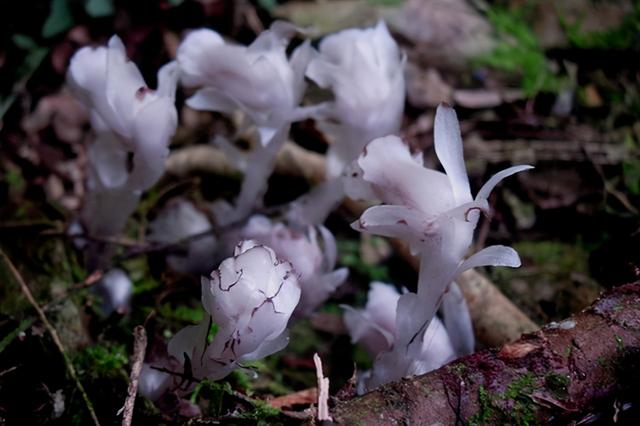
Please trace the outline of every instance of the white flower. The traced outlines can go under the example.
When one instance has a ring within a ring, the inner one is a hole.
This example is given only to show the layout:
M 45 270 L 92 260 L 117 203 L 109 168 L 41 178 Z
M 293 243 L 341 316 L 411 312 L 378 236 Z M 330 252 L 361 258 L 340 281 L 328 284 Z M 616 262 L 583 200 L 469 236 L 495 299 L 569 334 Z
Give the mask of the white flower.
M 128 218 L 137 206 L 141 192 L 154 184 L 162 174 L 170 140 L 177 126 L 177 115 L 174 103 L 174 95 L 177 79 L 177 66 L 174 61 L 161 68 L 158 74 L 158 91 L 153 91 L 147 87 L 137 67 L 127 59 L 124 46 L 118 36 L 112 36 L 107 47 L 83 47 L 73 56 L 67 75 L 67 81 L 76 97 L 89 109 L 95 139 L 88 148 L 89 172 L 86 197 L 82 212 L 82 221 L 91 235 L 111 236 L 122 231 Z M 128 164 L 128 153 L 133 153 L 131 170 Z
M 488 265 L 517 267 L 521 264 L 517 253 L 509 247 L 499 246 L 488 247 L 464 259 L 473 237 L 473 233 L 479 218 L 479 211 L 489 212 L 487 199 L 492 189 L 504 178 L 518 172 L 532 168 L 531 166 L 515 166 L 502 171 L 492 177 L 480 190 L 473 200 L 463 159 L 462 142 L 456 114 L 449 106 L 441 105 L 436 112 L 434 134 L 436 153 L 446 173 L 424 168 L 420 157 L 414 157 L 399 137 L 391 136 L 377 139 L 368 144 L 359 158 L 349 169 L 346 186 L 346 193 L 355 198 L 378 199 L 387 204 L 368 208 L 352 227 L 363 232 L 403 239 L 421 258 L 417 294 L 409 293 L 402 295 L 398 301 L 394 347 L 391 352 L 381 354 L 374 363 L 374 382 L 378 384 L 393 379 L 392 365 L 402 362 L 408 375 L 417 370 L 424 334 L 442 301 L 447 288 L 461 272 L 475 267 Z M 469 351 L 469 339 L 457 339 L 456 346 Z M 470 334 L 467 320 L 458 323 Z
M 102 298 L 102 309 L 107 315 L 115 311 L 122 314 L 128 312 L 133 291 L 133 285 L 130 278 L 122 269 L 114 268 L 105 273 L 101 280 L 96 285 L 96 291 Z
M 197 378 L 207 377 L 214 380 L 224 377 L 244 361 L 259 359 L 282 349 L 288 342 L 286 326 L 300 298 L 301 291 L 294 271 L 289 262 L 278 259 L 273 250 L 252 241 L 244 241 L 237 246 L 233 257 L 223 261 L 218 269 L 212 272 L 211 279 L 202 279 L 202 303 L 208 314 L 202 324 L 187 327 L 176 334 L 169 343 L 168 350 L 171 355 L 186 366 L 188 362 L 192 369 L 191 373 Z M 207 336 L 212 322 L 218 326 L 218 330 L 211 343 L 207 343 Z
M 212 30 L 202 29 L 191 32 L 183 41 L 178 49 L 177 58 L 181 71 L 181 80 L 185 86 L 198 88 L 197 92 L 187 100 L 187 105 L 195 109 L 230 113 L 239 108 L 249 115 L 260 131 L 262 144 L 266 145 L 280 127 L 298 119 L 296 109 L 301 100 L 305 88 L 304 73 L 312 52 L 309 42 L 304 43 L 293 52 L 290 59 L 287 58 L 286 49 L 290 39 L 296 33 L 296 28 L 292 25 L 277 21 L 248 47 L 226 43 L 219 34 Z
M 326 37 L 320 44 L 320 54 L 310 62 L 306 75 L 321 87 L 333 90 L 335 100 L 323 112 L 326 118 L 339 123 L 336 127 L 324 122 L 325 127 L 335 140 L 328 153 L 328 171 L 331 176 L 339 175 L 345 166 L 358 156 L 365 144 L 376 138 L 399 132 L 402 120 L 405 95 L 405 85 L 403 71 L 404 63 L 396 43 L 390 35 L 384 22 L 380 21 L 374 28 L 362 29 L 348 29 Z
M 162 67 L 158 74 L 158 90 L 154 91 L 148 88 L 137 67 L 127 59 L 124 45 L 116 35 L 109 40 L 108 47 L 85 47 L 76 52 L 72 59 L 67 75 L 67 80 L 74 93 L 90 111 L 92 126 L 98 135 L 111 132 L 115 135 L 107 138 L 109 147 L 101 147 L 95 155 L 106 163 L 104 171 L 100 163 L 94 164 L 103 184 L 108 187 L 118 186 L 124 183 L 120 171 L 115 179 L 109 178 L 111 164 L 121 169 L 127 152 L 133 152 L 133 169 L 127 180 L 130 186 L 137 189 L 146 189 L 155 183 L 164 170 L 164 161 L 168 153 L 167 147 L 177 125 L 177 114 L 174 104 L 175 89 L 177 80 L 177 65 L 174 61 Z M 115 146 L 126 153 L 117 150 Z
M 442 104 L 437 111 L 435 121 L 435 150 L 446 173 L 424 168 L 419 157 L 412 157 L 408 148 L 399 137 L 391 136 L 377 139 L 368 144 L 363 152 L 351 169 L 351 175 L 346 185 L 347 194 L 356 198 L 373 196 L 387 204 L 368 208 L 353 226 L 357 230 L 374 234 L 400 238 L 409 243 L 413 251 L 421 254 L 420 281 L 418 287 L 418 296 L 432 303 L 434 313 L 446 288 L 461 271 L 478 266 L 490 265 L 501 266 L 519 266 L 520 261 L 514 249 L 502 246 L 487 247 L 463 262 L 464 257 L 472 241 L 473 233 L 479 218 L 478 211 L 489 212 L 487 199 L 491 191 L 503 178 L 532 167 L 527 165 L 511 167 L 496 174 L 482 187 L 474 200 L 471 194 L 463 157 L 462 144 L 458 122 L 454 110 Z
M 387 358 L 394 347 L 398 327 L 396 315 L 397 304 L 401 296 L 393 285 L 377 282 L 373 282 L 369 291 L 367 303 L 364 310 L 357 310 L 344 305 L 344 321 L 354 343 L 360 343 L 373 356 L 377 358 L 382 354 L 383 359 Z M 454 348 L 448 331 L 436 316 L 425 331 L 420 352 L 414 359 L 409 357 L 393 357 L 393 362 L 380 362 L 376 359 L 374 371 L 366 375 L 365 388 L 372 389 L 379 384 L 374 382 L 382 375 L 397 378 L 412 374 L 422 374 L 437 368 L 456 358 L 457 354 Z
M 210 233 L 212 227 L 206 215 L 200 211 L 189 201 L 179 199 L 164 208 L 150 224 L 149 241 L 170 244 L 177 243 L 185 239 L 192 237 L 185 245 L 185 253 L 167 255 L 167 262 L 171 268 L 179 272 L 196 273 L 205 273 L 211 270 L 211 264 L 215 256 L 217 241 L 215 236 Z
M 298 275 L 302 292 L 300 301 L 295 312 L 297 316 L 309 314 L 328 299 L 338 286 L 342 284 L 348 275 L 348 268 L 334 269 L 337 257 L 337 249 L 335 239 L 329 230 L 323 226 L 315 227 L 311 226 L 305 227 L 303 231 L 299 231 L 282 223 L 273 223 L 264 216 L 256 215 L 251 218 L 241 232 L 241 238 L 251 239 L 268 246 L 274 250 L 279 258 L 290 261 Z

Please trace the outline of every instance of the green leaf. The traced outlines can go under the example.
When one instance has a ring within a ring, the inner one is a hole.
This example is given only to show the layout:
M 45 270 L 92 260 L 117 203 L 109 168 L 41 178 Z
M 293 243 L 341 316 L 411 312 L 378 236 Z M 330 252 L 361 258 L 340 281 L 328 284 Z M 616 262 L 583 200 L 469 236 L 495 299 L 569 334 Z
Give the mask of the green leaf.
M 85 6 L 85 10 L 89 16 L 96 18 L 109 16 L 113 15 L 115 11 L 113 3 L 113 0 L 87 0 Z
M 42 28 L 42 36 L 46 38 L 51 38 L 63 32 L 68 29 L 73 25 L 74 21 L 68 2 L 68 0 L 52 0 L 50 13 Z

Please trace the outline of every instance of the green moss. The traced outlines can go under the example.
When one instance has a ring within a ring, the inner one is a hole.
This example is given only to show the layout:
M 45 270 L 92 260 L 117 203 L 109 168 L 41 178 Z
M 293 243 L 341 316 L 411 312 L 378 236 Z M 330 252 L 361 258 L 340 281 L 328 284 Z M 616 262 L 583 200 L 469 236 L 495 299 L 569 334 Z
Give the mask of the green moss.
M 480 407 L 479 411 L 475 415 L 468 419 L 468 424 L 471 426 L 485 424 L 494 419 L 498 417 L 490 394 L 485 387 L 481 385 L 478 390 L 478 403 Z
M 158 308 L 158 314 L 165 319 L 177 321 L 183 323 L 199 323 L 204 318 L 204 309 L 200 303 L 193 307 L 183 305 L 173 306 L 167 303 L 165 303 Z
M 530 8 L 524 7 L 513 11 L 497 6 L 487 9 L 487 17 L 494 27 L 498 36 L 496 47 L 489 53 L 475 59 L 479 65 L 487 65 L 498 70 L 514 73 L 519 73 L 521 78 L 521 87 L 527 96 L 532 96 L 541 91 L 558 92 L 567 86 L 567 78 L 558 76 L 553 71 L 541 47 L 529 21 Z
M 389 272 L 387 267 L 382 265 L 372 265 L 365 262 L 360 255 L 360 245 L 359 241 L 353 240 L 338 240 L 337 244 L 338 248 L 338 253 L 340 253 L 339 262 L 342 266 L 346 266 L 357 273 L 366 277 L 370 281 L 381 281 L 385 282 L 389 281 Z
M 110 377 L 127 376 L 126 372 L 124 368 L 128 362 L 127 354 L 124 345 L 115 345 L 103 344 L 101 345 L 89 346 L 81 350 L 74 358 L 74 363 L 77 367 L 81 375 L 86 374 L 94 378 L 103 377 Z
M 640 47 L 640 43 L 638 39 L 638 33 L 640 30 L 640 2 L 636 1 L 632 12 L 626 16 L 620 25 L 616 28 L 604 31 L 584 31 L 581 29 L 583 21 L 579 20 L 573 24 L 568 24 L 565 20 L 561 19 L 560 20 L 569 41 L 573 46 L 582 49 L 589 49 L 636 50 Z
M 279 420 L 281 414 L 281 410 L 277 408 L 273 407 L 266 403 L 258 400 L 252 401 L 253 409 L 240 414 L 237 418 L 264 422 L 268 422 L 265 424 L 275 424 L 272 422 Z
M 556 397 L 561 398 L 565 397 L 567 394 L 568 388 L 570 384 L 570 380 L 568 376 L 552 372 L 545 375 L 545 385 Z
M 522 376 L 514 380 L 507 388 L 504 393 L 492 393 L 483 386 L 480 386 L 478 390 L 478 397 L 479 411 L 473 416 L 468 421 L 470 425 L 493 424 L 505 424 L 526 426 L 536 424 L 535 407 L 530 395 L 540 387 L 538 383 L 539 379 L 531 373 L 527 373 Z

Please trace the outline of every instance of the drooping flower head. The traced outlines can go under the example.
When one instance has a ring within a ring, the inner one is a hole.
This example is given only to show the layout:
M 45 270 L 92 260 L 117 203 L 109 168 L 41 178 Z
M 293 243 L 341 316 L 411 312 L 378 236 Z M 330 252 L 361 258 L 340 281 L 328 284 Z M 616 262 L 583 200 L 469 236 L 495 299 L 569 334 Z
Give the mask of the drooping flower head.
M 338 176 L 345 166 L 355 159 L 367 143 L 376 138 L 397 133 L 400 127 L 404 108 L 405 86 L 403 71 L 404 60 L 401 56 L 397 44 L 390 35 L 384 22 L 380 21 L 375 27 L 364 29 L 348 29 L 326 37 L 319 45 L 320 54 L 310 62 L 306 75 L 321 87 L 331 89 L 336 99 L 323 112 L 324 117 L 339 124 L 332 125 L 325 121 L 322 125 L 334 137 L 334 142 L 328 153 L 328 171 L 331 176 Z
M 184 86 L 198 88 L 197 92 L 187 100 L 187 104 L 194 109 L 215 111 L 227 113 L 240 109 L 246 113 L 258 127 L 263 145 L 267 144 L 279 128 L 297 119 L 296 110 L 301 100 L 305 88 L 304 73 L 312 52 L 309 43 L 304 43 L 287 58 L 286 49 L 291 38 L 298 31 L 294 26 L 277 20 L 270 29 L 262 32 L 250 46 L 244 46 L 229 44 L 215 31 L 202 29 L 191 32 L 180 45 L 177 56 L 181 71 L 181 78 Z

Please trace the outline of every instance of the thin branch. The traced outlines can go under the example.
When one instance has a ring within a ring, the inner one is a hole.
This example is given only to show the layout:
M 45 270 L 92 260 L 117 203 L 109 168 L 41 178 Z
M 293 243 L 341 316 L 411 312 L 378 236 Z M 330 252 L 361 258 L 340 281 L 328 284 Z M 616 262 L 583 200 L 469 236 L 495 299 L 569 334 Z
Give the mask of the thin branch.
M 81 394 L 91 418 L 96 426 L 101 426 L 97 417 L 92 404 L 82 384 L 79 379 L 73 364 L 62 343 L 56 330 L 47 318 L 41 307 L 39 306 L 21 275 L 14 265 L 1 248 L 0 250 L 0 257 L 17 283 L 18 283 L 24 295 L 36 311 L 40 319 L 43 323 L 50 334 L 54 343 L 61 354 L 64 360 L 67 369 L 77 388 Z
M 123 417 L 122 426 L 130 426 L 132 421 L 133 413 L 138 386 L 138 383 L 144 361 L 147 343 L 147 336 L 145 328 L 139 324 L 134 330 L 134 350 L 132 358 L 132 364 L 130 377 L 130 381 L 128 389 L 128 395 L 122 410 L 124 412 Z

